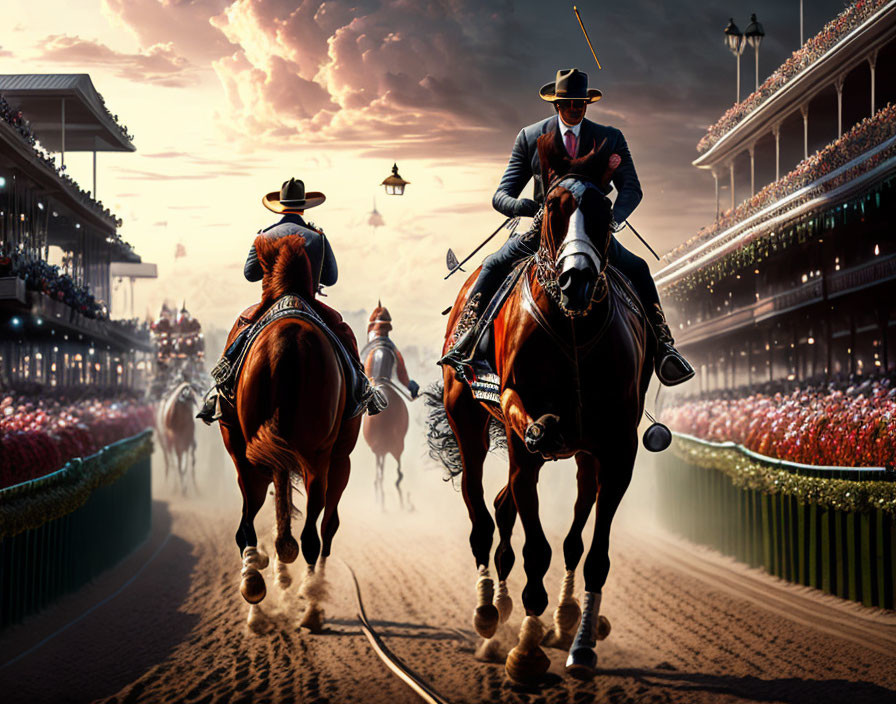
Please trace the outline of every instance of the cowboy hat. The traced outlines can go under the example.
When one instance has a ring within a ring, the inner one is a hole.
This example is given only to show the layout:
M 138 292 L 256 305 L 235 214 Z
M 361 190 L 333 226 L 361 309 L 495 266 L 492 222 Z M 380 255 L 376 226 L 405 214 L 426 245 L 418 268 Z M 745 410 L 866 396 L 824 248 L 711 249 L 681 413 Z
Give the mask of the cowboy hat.
M 574 68 L 572 69 L 558 70 L 556 74 L 556 81 L 545 84 L 538 93 L 542 99 L 549 102 L 555 102 L 565 100 L 583 100 L 589 103 L 595 102 L 601 99 L 602 95 L 601 91 L 597 89 L 588 89 L 588 75 Z
M 276 213 L 282 213 L 295 210 L 305 210 L 322 204 L 327 197 L 321 192 L 310 192 L 306 193 L 303 181 L 291 177 L 288 181 L 284 182 L 279 192 L 275 191 L 267 194 L 262 198 L 263 206 Z

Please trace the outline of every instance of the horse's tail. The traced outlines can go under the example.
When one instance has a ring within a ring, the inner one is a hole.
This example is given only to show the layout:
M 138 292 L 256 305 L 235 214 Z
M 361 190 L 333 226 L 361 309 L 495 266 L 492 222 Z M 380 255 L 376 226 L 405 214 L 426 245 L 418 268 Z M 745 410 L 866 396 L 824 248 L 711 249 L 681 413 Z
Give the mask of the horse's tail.
M 301 461 L 298 453 L 279 435 L 279 410 L 277 410 L 272 418 L 261 425 L 255 435 L 248 441 L 246 449 L 246 457 L 253 464 L 270 468 L 273 471 L 284 471 L 290 474 L 299 471 Z
M 422 393 L 425 404 L 429 410 L 427 417 L 427 441 L 431 458 L 442 465 L 444 469 L 444 480 L 449 481 L 462 474 L 463 468 L 460 450 L 456 437 L 448 421 L 447 414 L 444 404 L 444 382 L 440 379 L 429 385 Z M 504 427 L 492 418 L 489 425 L 490 449 L 506 449 L 507 443 Z

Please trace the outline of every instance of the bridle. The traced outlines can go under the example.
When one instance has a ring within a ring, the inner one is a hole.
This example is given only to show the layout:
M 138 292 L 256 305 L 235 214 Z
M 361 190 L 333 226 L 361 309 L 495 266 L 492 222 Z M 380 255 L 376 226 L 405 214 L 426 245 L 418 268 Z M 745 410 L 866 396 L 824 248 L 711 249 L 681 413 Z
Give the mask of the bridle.
M 584 225 L 575 232 L 573 238 L 568 236 L 558 246 L 551 230 L 551 222 L 550 213 L 544 212 L 539 248 L 535 258 L 537 279 L 549 296 L 566 317 L 571 318 L 587 316 L 595 303 L 599 303 L 607 296 L 608 290 L 606 275 L 607 257 L 606 249 L 602 252 L 597 248 L 584 230 Z M 564 256 L 570 253 L 584 254 L 598 265 L 598 269 L 594 292 L 586 307 L 581 311 L 568 309 L 564 306 L 559 281 L 559 263 Z M 592 189 L 598 192 L 602 198 L 607 198 L 595 183 L 583 174 L 568 173 L 553 177 L 546 191 L 545 200 L 545 210 L 550 195 L 558 188 L 563 187 L 576 199 L 578 217 L 583 217 L 581 210 L 582 199 L 587 191 Z

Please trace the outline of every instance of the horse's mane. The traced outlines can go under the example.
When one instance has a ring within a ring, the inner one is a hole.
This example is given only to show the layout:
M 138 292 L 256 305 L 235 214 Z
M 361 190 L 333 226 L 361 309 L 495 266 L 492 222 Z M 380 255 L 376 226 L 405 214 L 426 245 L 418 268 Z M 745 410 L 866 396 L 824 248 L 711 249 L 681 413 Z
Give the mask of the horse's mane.
M 282 296 L 289 293 L 301 295 L 309 300 L 314 298 L 312 268 L 305 246 L 306 240 L 300 235 L 294 234 L 272 239 L 261 234 L 256 238 L 254 244 L 257 257 L 263 271 L 262 288 L 262 307 L 266 308 Z
M 544 187 L 546 190 L 555 178 L 570 173 L 588 177 L 598 184 L 606 169 L 609 155 L 604 152 L 605 139 L 598 145 L 595 140 L 588 152 L 576 158 L 570 157 L 559 137 L 559 130 L 554 130 L 540 136 L 537 140 L 537 146 Z

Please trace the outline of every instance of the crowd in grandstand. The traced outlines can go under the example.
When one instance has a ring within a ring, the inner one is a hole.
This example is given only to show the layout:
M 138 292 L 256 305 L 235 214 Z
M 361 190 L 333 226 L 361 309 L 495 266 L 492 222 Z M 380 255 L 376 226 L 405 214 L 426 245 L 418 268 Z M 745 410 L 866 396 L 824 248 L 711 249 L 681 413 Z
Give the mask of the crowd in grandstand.
M 41 259 L 33 258 L 22 252 L 15 251 L 7 255 L 0 254 L 0 277 L 9 276 L 16 276 L 23 279 L 28 290 L 40 292 L 71 307 L 85 317 L 100 320 L 108 320 L 108 313 L 106 305 L 91 294 L 88 286 L 79 285 L 69 274 L 62 272 L 57 265 L 52 265 Z
M 62 396 L 54 398 L 13 392 L 0 399 L 0 488 L 45 475 L 61 468 L 72 458 L 89 456 L 108 444 L 135 435 L 153 424 L 152 407 L 140 401 L 128 398 L 71 398 Z
M 780 179 L 766 186 L 734 209 L 725 211 L 712 225 L 699 231 L 697 235 L 667 253 L 664 257 L 666 261 L 672 261 L 698 244 L 746 219 L 768 206 L 827 175 L 871 149 L 896 135 L 896 105 L 888 104 L 872 117 L 867 117 L 826 147 L 800 162 L 793 170 Z M 860 165 L 824 184 L 823 191 L 831 190 L 876 165 L 896 151 L 896 146 L 891 146 Z M 814 189 L 792 203 L 789 208 L 819 195 Z
M 890 0 L 859 0 L 849 5 L 836 17 L 825 25 L 819 33 L 810 39 L 762 83 L 758 90 L 750 94 L 747 98 L 728 109 L 723 115 L 708 131 L 698 144 L 698 151 L 705 152 L 738 123 L 807 67 L 811 66 L 845 36 L 861 24 Z
M 54 170 L 62 181 L 68 186 L 71 193 L 81 202 L 96 212 L 115 221 L 117 226 L 121 226 L 122 222 L 100 201 L 95 200 L 90 192 L 84 190 L 66 173 L 65 166 L 57 166 L 54 158 L 38 146 L 37 140 L 32 130 L 30 122 L 26 120 L 22 112 L 15 110 L 0 94 L 0 118 L 14 128 L 31 147 L 35 155 L 49 167 Z M 130 244 L 122 240 L 116 232 L 115 237 L 119 245 L 127 249 L 132 249 Z
M 731 441 L 766 456 L 800 463 L 827 466 L 896 466 L 896 376 L 879 376 L 859 382 L 820 382 L 790 391 L 730 391 L 708 398 L 685 400 L 663 410 L 662 418 L 673 430 L 716 442 Z

